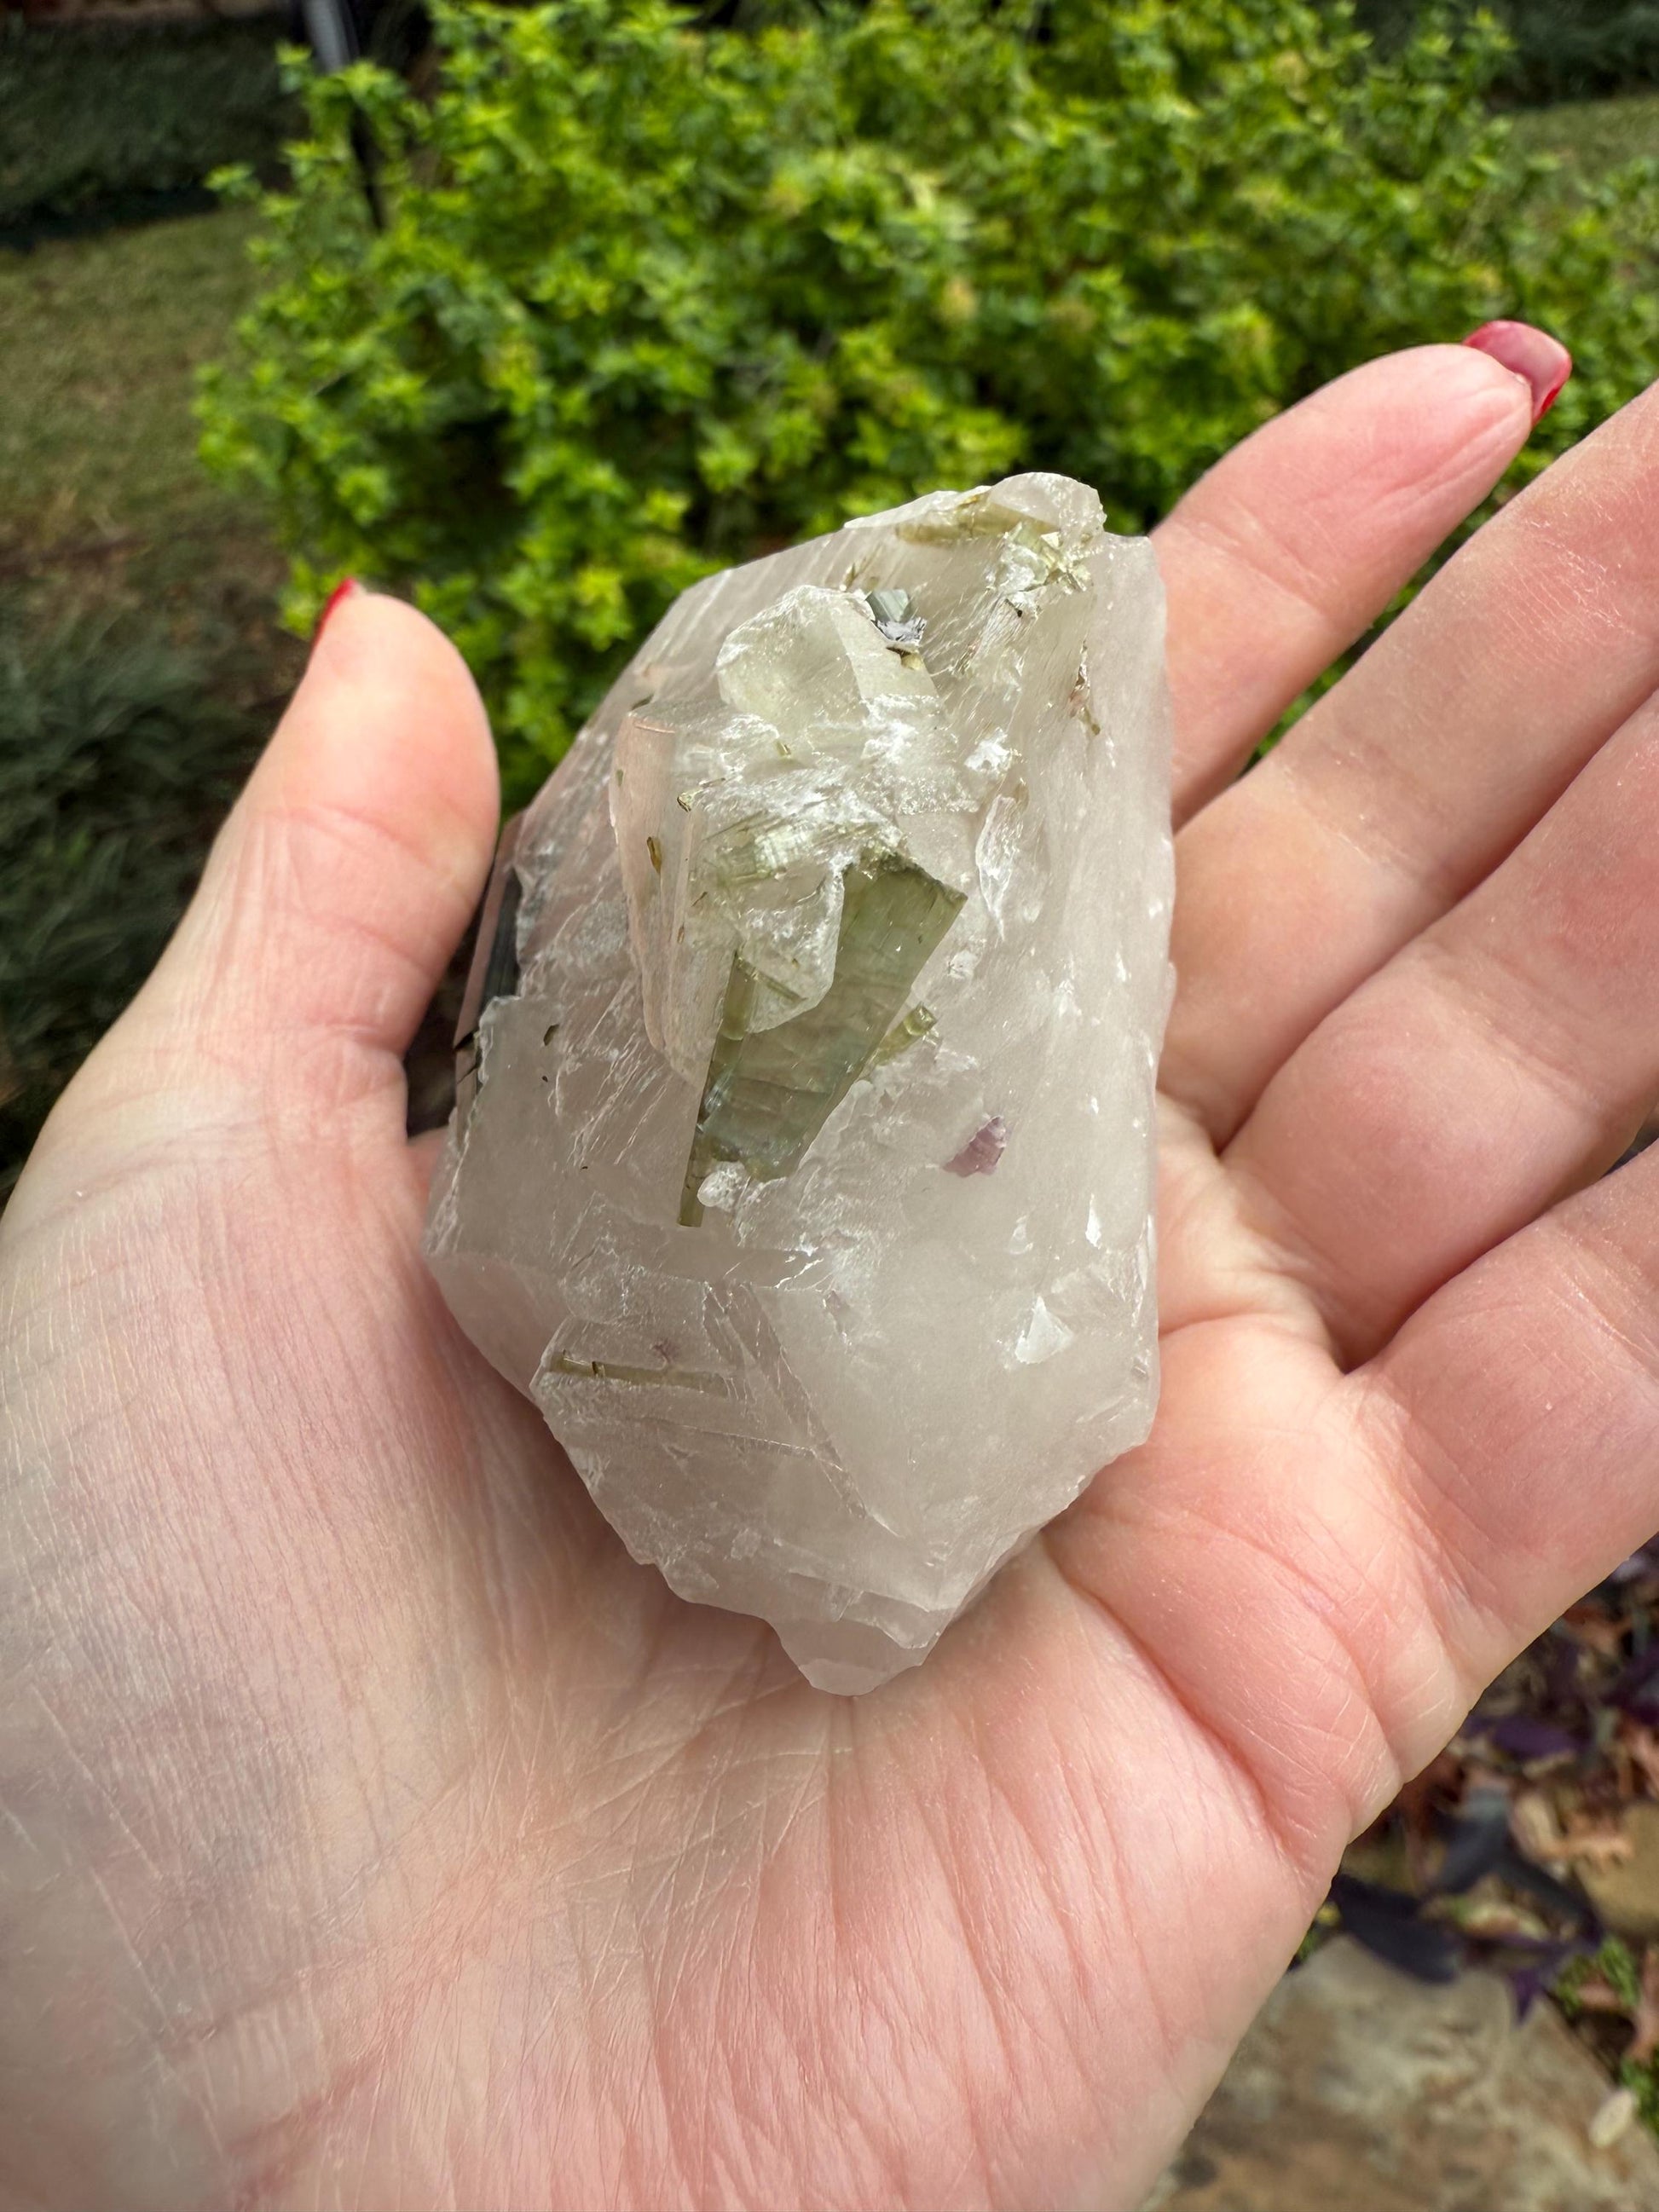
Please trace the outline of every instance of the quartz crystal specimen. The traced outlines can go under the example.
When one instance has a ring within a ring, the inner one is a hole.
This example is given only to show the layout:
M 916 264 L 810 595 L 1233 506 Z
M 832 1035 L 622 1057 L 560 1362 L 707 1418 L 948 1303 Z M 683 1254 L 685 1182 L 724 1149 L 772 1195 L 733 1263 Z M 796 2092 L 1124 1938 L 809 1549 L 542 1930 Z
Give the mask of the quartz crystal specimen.
M 533 1399 L 627 1547 L 685 1596 L 763 1616 L 814 1684 L 854 1692 L 916 1662 L 1008 1556 L 1149 1427 L 1157 1391 L 1152 1227 L 1154 1067 L 1169 995 L 1169 771 L 1161 586 L 1147 543 L 1106 536 L 1096 495 L 1064 477 L 1030 474 L 968 494 L 939 493 L 698 584 L 672 606 L 501 849 L 462 1020 L 457 1111 L 431 1204 L 426 1252 L 453 1313 L 492 1363 Z

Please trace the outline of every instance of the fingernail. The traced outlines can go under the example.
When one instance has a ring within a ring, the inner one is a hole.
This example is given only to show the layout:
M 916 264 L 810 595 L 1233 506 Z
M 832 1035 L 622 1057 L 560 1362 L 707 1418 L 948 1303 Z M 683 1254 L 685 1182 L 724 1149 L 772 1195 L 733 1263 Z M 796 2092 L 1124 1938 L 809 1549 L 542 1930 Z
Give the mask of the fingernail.
M 1532 402 L 1532 418 L 1534 424 L 1550 410 L 1572 373 L 1571 355 L 1559 341 L 1536 327 L 1520 321 L 1500 319 L 1484 324 L 1462 342 L 1492 356 L 1528 386 Z
M 313 638 L 313 647 L 321 636 L 331 618 L 342 603 L 362 588 L 354 577 L 346 577 L 337 585 L 327 599 L 318 618 Z

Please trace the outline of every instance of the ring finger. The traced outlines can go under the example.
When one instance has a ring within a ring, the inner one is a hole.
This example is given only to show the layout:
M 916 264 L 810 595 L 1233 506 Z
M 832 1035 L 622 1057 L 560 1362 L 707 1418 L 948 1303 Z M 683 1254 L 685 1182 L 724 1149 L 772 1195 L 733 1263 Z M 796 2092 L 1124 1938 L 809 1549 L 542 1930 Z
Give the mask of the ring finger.
M 1425 1297 L 1622 1151 L 1659 1089 L 1659 898 L 1653 867 L 1659 841 L 1659 699 L 1651 700 L 1610 740 L 1542 822 L 1484 884 L 1348 998 L 1278 1073 L 1224 1157 L 1258 1227 L 1312 1292 L 1340 1348 L 1351 1361 L 1368 1357 Z

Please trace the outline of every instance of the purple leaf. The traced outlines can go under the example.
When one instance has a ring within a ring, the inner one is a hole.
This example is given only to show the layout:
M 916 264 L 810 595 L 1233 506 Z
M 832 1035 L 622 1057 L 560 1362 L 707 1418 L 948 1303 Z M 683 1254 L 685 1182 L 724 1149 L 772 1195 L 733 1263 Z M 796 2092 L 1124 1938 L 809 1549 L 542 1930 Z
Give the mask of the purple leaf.
M 1600 1942 L 1601 1924 L 1589 1899 L 1524 1856 L 1510 1843 L 1499 1856 L 1492 1869 L 1512 1887 L 1525 1892 Z
M 1465 1726 L 1469 1732 L 1479 1732 L 1510 1756 L 1519 1760 L 1529 1760 L 1565 1754 L 1577 1754 L 1583 1747 L 1581 1739 L 1563 1727 L 1528 1714 L 1517 1713 L 1491 1717 L 1475 1715 Z
M 1605 1702 L 1628 1711 L 1652 1712 L 1659 1711 L 1659 1683 L 1654 1679 L 1659 1675 L 1659 1640 L 1654 1641 L 1648 1650 L 1630 1662 L 1604 1694 Z
M 1600 1947 L 1601 1937 L 1599 1929 L 1594 1937 L 1584 1936 L 1543 1942 L 1514 1938 L 1502 1946 L 1510 1960 L 1504 1969 L 1511 1988 L 1518 2021 L 1523 2021 L 1536 1998 L 1550 1990 L 1568 1962 L 1576 1957 L 1593 1955 Z
M 1406 1893 L 1339 1874 L 1331 1884 L 1330 1899 L 1339 1910 L 1344 1928 L 1369 1951 L 1414 1978 L 1429 1983 L 1447 1983 L 1455 1978 L 1463 1955 L 1460 1942 L 1447 1929 L 1420 1918 L 1420 1901 Z
M 1547 1991 L 1553 1977 L 1547 1975 L 1536 1965 L 1512 1971 L 1509 1978 L 1517 2025 L 1524 2022 L 1536 2000 Z
M 1449 1823 L 1446 1852 L 1435 1887 L 1440 1893 L 1460 1894 L 1498 1865 L 1509 1848 L 1509 1798 L 1506 1790 L 1490 1789 L 1471 1790 L 1460 1814 Z

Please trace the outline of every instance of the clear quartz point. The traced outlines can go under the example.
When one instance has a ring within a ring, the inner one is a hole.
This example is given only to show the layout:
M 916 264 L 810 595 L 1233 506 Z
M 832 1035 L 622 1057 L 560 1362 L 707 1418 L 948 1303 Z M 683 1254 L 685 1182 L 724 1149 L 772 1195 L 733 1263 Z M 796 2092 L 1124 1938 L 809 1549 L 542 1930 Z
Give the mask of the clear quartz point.
M 500 1370 L 532 1397 L 626 1546 L 686 1597 L 764 1617 L 812 1683 L 853 1693 L 919 1662 L 1001 1563 L 1149 1428 L 1158 1392 L 1152 1235 L 1154 1068 L 1170 995 L 1169 724 L 1159 577 L 1147 542 L 1107 536 L 1095 493 L 1060 476 L 1029 474 L 969 494 L 939 493 L 707 580 L 682 595 L 618 680 L 555 776 L 502 839 L 458 1039 L 458 1107 L 430 1203 L 426 1255 L 460 1325 Z

